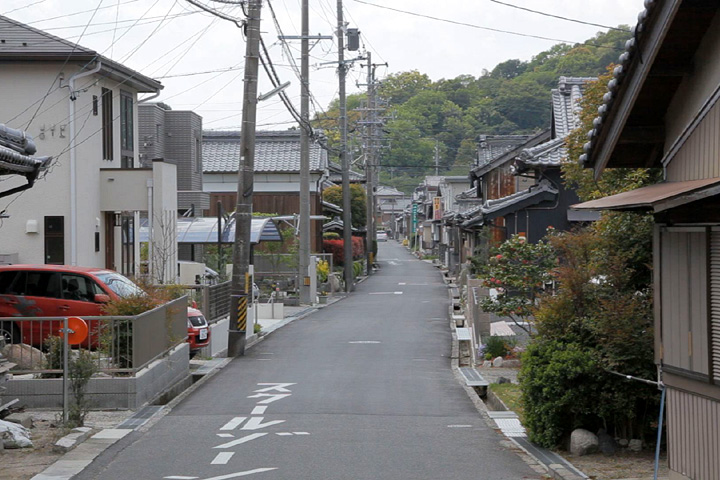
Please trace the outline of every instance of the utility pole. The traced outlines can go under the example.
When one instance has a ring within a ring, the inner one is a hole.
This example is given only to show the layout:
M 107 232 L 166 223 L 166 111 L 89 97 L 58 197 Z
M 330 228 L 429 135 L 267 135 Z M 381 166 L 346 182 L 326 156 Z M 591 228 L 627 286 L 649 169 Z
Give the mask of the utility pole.
M 339 96 L 339 120 L 341 133 L 340 160 L 342 167 L 343 216 L 344 264 L 345 291 L 349 293 L 353 288 L 353 282 L 352 233 L 351 198 L 349 175 L 349 160 L 347 156 L 347 127 L 346 104 L 346 66 L 344 58 L 344 28 L 342 0 L 337 0 L 338 40 Z
M 371 52 L 367 52 L 367 86 L 368 90 L 367 99 L 367 127 L 365 130 L 365 142 L 364 140 L 365 153 L 366 191 L 367 191 L 366 206 L 366 272 L 369 276 L 372 271 L 372 249 L 376 239 L 375 234 L 373 203 L 374 188 L 373 175 L 373 164 L 374 120 L 374 91 Z
M 238 175 L 237 204 L 235 214 L 235 241 L 233 251 L 233 271 L 231 285 L 230 329 L 228 335 L 228 357 L 244 356 L 247 325 L 247 312 L 248 298 L 252 290 L 250 283 L 249 269 L 251 250 L 251 236 L 254 163 L 258 77 L 260 30 L 260 19 L 262 0 L 248 0 L 248 17 L 245 24 L 247 41 L 246 49 L 241 140 L 241 156 L 239 160 Z
M 301 43 L 301 118 L 304 123 L 301 127 L 300 164 L 299 228 L 299 284 L 299 300 L 301 304 L 311 304 L 310 291 L 309 265 L 310 253 L 310 204 L 309 181 L 309 111 L 309 27 L 308 0 L 302 0 Z
M 435 176 L 439 176 L 439 145 L 437 140 L 436 139 L 434 152 L 435 172 Z

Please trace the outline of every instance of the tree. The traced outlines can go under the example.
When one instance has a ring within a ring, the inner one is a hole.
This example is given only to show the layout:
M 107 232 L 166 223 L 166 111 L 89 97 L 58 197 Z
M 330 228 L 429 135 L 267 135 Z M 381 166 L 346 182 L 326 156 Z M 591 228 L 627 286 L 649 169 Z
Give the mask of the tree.
M 539 299 L 545 290 L 545 285 L 552 282 L 551 271 L 555 264 L 555 255 L 549 243 L 541 241 L 536 244 L 528 243 L 524 237 L 514 235 L 492 251 L 487 262 L 478 261 L 476 257 L 471 259 L 476 272 L 483 280 L 486 287 L 493 288 L 498 292 L 495 298 L 491 296 L 484 299 L 481 305 L 484 312 L 490 312 L 509 317 L 526 332 L 531 333 L 531 329 L 526 326 L 526 322 L 535 314 Z
M 426 74 L 422 74 L 416 70 L 406 72 L 402 72 L 388 76 L 383 80 L 379 90 L 379 95 L 391 101 L 393 105 L 398 105 L 402 104 L 420 92 L 430 87 L 432 81 Z
M 354 228 L 361 228 L 366 226 L 366 197 L 365 192 L 362 186 L 358 184 L 350 184 L 351 198 L 351 223 Z M 343 203 L 342 197 L 343 191 L 342 186 L 334 186 L 325 189 L 322 194 L 324 200 L 342 207 Z

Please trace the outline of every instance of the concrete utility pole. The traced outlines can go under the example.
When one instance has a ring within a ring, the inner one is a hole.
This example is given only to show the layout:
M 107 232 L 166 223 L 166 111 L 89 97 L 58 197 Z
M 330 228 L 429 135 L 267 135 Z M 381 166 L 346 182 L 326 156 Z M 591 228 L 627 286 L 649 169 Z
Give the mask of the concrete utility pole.
M 337 0 L 337 10 L 338 28 L 337 32 L 338 40 L 339 98 L 339 120 L 341 132 L 340 159 L 342 170 L 343 214 L 344 266 L 345 292 L 352 292 L 354 276 L 353 271 L 351 197 L 349 177 L 349 160 L 347 156 L 347 127 L 346 104 L 346 66 L 344 58 L 344 26 L 342 0 Z
M 301 304 L 311 304 L 310 291 L 310 279 L 308 275 L 310 255 L 310 204 L 309 181 L 309 121 L 309 29 L 308 0 L 302 0 L 301 39 L 301 117 L 304 124 L 301 128 L 300 163 L 300 182 L 299 211 L 300 215 L 299 222 L 299 276 L 299 299 Z
M 251 250 L 251 234 L 254 163 L 258 75 L 260 33 L 260 21 L 262 0 L 248 0 L 248 18 L 245 25 L 247 38 L 245 66 L 241 140 L 241 156 L 239 160 L 238 175 L 237 204 L 235 214 L 235 241 L 233 251 L 233 271 L 231 284 L 230 327 L 228 338 L 228 357 L 244 356 L 247 325 L 247 312 L 248 298 L 252 291 L 249 274 L 249 269 Z
M 365 153 L 366 189 L 367 193 L 366 204 L 366 272 L 369 276 L 372 271 L 372 248 L 374 244 L 375 236 L 374 213 L 374 203 L 373 199 L 374 193 L 373 167 L 374 117 L 374 91 L 371 52 L 367 52 L 367 114 L 365 117 L 368 123 L 365 133 Z

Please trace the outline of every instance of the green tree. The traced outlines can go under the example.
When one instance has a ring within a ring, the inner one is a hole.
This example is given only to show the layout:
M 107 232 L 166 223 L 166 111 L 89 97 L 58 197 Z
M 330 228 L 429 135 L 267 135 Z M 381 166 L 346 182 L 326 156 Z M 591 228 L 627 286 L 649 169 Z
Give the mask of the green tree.
M 431 79 L 425 74 L 420 73 L 416 70 L 406 72 L 402 72 L 388 76 L 383 80 L 379 90 L 380 96 L 388 99 L 395 105 L 401 105 L 420 92 L 430 87 L 432 83 Z
M 366 227 L 366 195 L 362 186 L 358 184 L 350 184 L 351 198 L 351 223 L 354 228 Z M 325 189 L 322 195 L 324 200 L 342 207 L 343 203 L 342 197 L 343 191 L 342 186 L 334 186 Z
M 484 312 L 490 312 L 509 317 L 519 326 L 529 333 L 532 331 L 524 325 L 535 313 L 540 298 L 544 293 L 545 285 L 552 281 L 551 271 L 556 261 L 554 251 L 548 242 L 542 240 L 536 244 L 528 243 L 524 237 L 515 235 L 490 252 L 490 258 L 485 262 L 474 256 L 471 260 L 476 273 L 484 282 L 484 286 L 496 289 L 498 296 L 485 298 L 481 305 Z

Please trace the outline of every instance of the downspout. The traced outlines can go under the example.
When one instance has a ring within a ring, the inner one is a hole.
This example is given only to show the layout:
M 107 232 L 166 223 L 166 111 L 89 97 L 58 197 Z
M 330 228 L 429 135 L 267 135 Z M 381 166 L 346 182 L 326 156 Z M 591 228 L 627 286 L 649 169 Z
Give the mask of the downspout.
M 153 180 L 149 178 L 146 182 L 147 190 L 148 214 L 148 276 L 151 282 L 153 281 L 153 246 L 154 242 L 153 219 L 154 214 L 153 195 Z
M 75 121 L 75 111 L 74 102 L 77 97 L 74 89 L 75 81 L 87 76 L 95 74 L 101 69 L 102 65 L 101 61 L 97 61 L 96 66 L 91 70 L 73 75 L 68 79 L 68 85 L 70 93 L 69 98 L 69 127 L 70 143 L 69 147 L 70 155 L 70 232 L 71 252 L 70 265 L 77 265 L 77 198 L 76 175 L 76 144 Z

